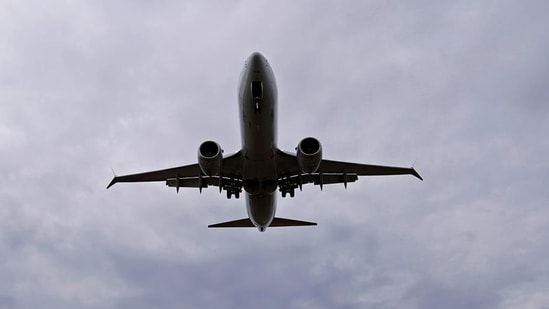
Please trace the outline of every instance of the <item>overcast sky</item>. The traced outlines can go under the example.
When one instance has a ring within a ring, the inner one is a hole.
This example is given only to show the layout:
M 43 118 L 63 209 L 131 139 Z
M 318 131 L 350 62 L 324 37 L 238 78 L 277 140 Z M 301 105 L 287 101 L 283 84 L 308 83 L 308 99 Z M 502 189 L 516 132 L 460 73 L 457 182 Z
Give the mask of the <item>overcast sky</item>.
M 0 308 L 549 308 L 549 79 L 548 1 L 195 1 L 6 1 L 0 2 L 0 286 Z M 228 200 L 215 189 L 175 191 L 162 183 L 118 184 L 106 191 L 114 169 L 118 175 L 195 163 L 198 144 L 207 139 L 216 140 L 229 154 L 240 149 L 236 87 L 244 60 L 254 51 L 262 52 L 274 68 L 279 90 L 279 148 L 292 150 L 303 137 L 315 136 L 322 142 L 325 158 L 388 165 L 415 166 L 426 181 L 407 176 L 362 178 L 345 189 L 341 186 L 308 186 L 293 199 L 278 199 L 278 216 L 318 222 L 318 227 L 255 229 L 208 230 L 208 224 L 246 217 L 244 200 Z

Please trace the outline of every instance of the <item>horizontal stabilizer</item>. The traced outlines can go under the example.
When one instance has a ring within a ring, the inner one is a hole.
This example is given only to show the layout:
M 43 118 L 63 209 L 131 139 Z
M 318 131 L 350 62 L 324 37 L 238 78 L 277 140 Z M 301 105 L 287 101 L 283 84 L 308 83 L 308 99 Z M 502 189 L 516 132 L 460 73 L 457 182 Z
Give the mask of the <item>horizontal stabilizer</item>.
M 269 227 L 293 226 L 315 226 L 318 224 L 314 222 L 303 221 L 290 219 L 282 218 L 275 217 Z
M 290 219 L 282 218 L 275 217 L 272 222 L 269 226 L 272 227 L 295 226 L 314 226 L 318 223 Z M 242 227 L 255 227 L 252 222 L 249 218 L 242 219 L 214 224 L 207 226 L 210 228 L 221 228 Z
M 246 218 L 238 220 L 230 221 L 214 224 L 207 226 L 210 228 L 220 228 L 239 227 L 255 227 L 252 222 L 249 218 Z

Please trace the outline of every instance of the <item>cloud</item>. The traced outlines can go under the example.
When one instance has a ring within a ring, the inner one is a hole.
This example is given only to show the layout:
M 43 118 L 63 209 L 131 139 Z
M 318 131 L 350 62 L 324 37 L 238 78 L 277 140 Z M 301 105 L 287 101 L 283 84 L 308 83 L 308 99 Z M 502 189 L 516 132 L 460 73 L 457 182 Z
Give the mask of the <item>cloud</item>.
M 479 2 L 307 2 L 287 4 L 242 1 L 233 3 L 125 2 L 67 2 L 4 2 L 0 11 L 0 200 L 0 277 L 0 307 L 90 308 L 220 307 L 362 308 L 367 307 L 446 308 L 539 308 L 547 304 L 547 243 L 544 239 L 549 227 L 547 153 L 547 44 L 544 40 L 546 2 L 499 3 Z M 245 217 L 244 200 L 227 200 L 215 191 L 182 190 L 178 195 L 162 184 L 118 185 L 106 191 L 112 168 L 122 174 L 194 163 L 198 144 L 207 139 L 217 140 L 229 154 L 240 147 L 235 83 L 244 60 L 253 51 L 263 52 L 275 70 L 279 91 L 279 147 L 291 150 L 305 135 L 320 138 L 326 158 L 392 165 L 415 165 L 426 181 L 403 177 L 365 178 L 343 190 L 343 186 L 307 187 L 293 199 L 279 199 L 278 215 L 320 222 L 315 228 L 270 229 L 264 234 L 253 229 L 207 230 L 207 224 Z

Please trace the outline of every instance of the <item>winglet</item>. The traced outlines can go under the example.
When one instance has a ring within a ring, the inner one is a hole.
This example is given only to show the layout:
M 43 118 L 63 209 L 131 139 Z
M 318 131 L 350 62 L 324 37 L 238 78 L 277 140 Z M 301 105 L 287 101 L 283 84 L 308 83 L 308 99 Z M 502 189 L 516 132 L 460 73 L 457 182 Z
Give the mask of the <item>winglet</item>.
M 411 174 L 416 177 L 422 181 L 423 181 L 423 179 L 419 174 L 414 168 L 413 166 L 411 169 Z
M 106 188 L 107 189 L 108 189 L 117 182 L 117 176 L 114 176 L 113 178 Z

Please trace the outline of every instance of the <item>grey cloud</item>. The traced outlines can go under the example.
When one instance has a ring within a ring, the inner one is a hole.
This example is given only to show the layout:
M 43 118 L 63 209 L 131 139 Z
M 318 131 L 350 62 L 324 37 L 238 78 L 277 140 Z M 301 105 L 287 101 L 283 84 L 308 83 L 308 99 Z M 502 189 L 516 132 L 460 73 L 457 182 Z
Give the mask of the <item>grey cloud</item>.
M 0 14 L 0 172 L 0 254 L 1 264 L 0 306 L 15 308 L 40 307 L 53 308 L 197 307 L 384 308 L 484 308 L 545 307 L 547 303 L 547 261 L 548 200 L 547 127 L 547 61 L 545 2 L 498 3 L 484 2 L 346 2 L 258 3 L 245 1 L 208 3 L 84 2 L 69 4 L 52 1 L 4 4 Z M 162 184 L 119 185 L 105 191 L 113 167 L 118 174 L 192 163 L 201 140 L 216 139 L 228 153 L 239 149 L 235 84 L 244 59 L 256 49 L 266 55 L 274 68 L 279 84 L 280 147 L 291 150 L 304 135 L 318 136 L 329 158 L 384 164 L 413 164 L 424 175 L 424 183 L 407 177 L 371 178 L 343 187 L 307 188 L 293 199 L 279 200 L 279 215 L 318 221 L 320 226 L 309 229 L 270 229 L 266 234 L 251 230 L 211 231 L 205 225 L 246 216 L 243 201 L 228 201 L 216 192 L 181 191 L 178 195 Z

